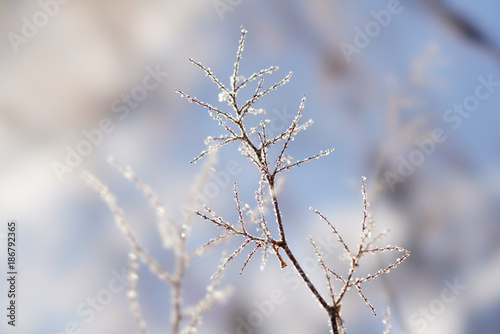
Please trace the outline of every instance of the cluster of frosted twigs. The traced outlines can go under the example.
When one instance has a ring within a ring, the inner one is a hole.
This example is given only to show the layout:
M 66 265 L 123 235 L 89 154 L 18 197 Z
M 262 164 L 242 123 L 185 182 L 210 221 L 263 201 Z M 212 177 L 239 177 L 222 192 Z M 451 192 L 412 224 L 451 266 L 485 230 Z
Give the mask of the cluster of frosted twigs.
M 298 133 L 312 125 L 312 120 L 299 124 L 306 98 L 301 99 L 297 114 L 286 129 L 277 135 L 271 136 L 266 126 L 271 122 L 265 118 L 258 121 L 258 125 L 252 127 L 248 126 L 247 118 L 264 115 L 266 110 L 253 107 L 261 98 L 288 82 L 292 74 L 288 74 L 281 80 L 264 89 L 264 76 L 279 69 L 275 66 L 256 72 L 246 78 L 239 74 L 241 57 L 247 32 L 242 26 L 242 34 L 237 51 L 233 73 L 227 86 L 222 83 L 209 68 L 192 59 L 189 60 L 201 69 L 217 86 L 220 92 L 218 101 L 228 105 L 220 108 L 204 102 L 177 89 L 180 95 L 208 110 L 208 112 L 224 131 L 222 135 L 208 137 L 205 142 L 209 147 L 192 160 L 194 163 L 208 154 L 228 144 L 237 143 L 239 151 L 257 168 L 261 175 L 255 197 L 258 210 L 251 210 L 247 204 L 242 205 L 237 185 L 234 186 L 234 195 L 238 217 L 238 223 L 231 223 L 205 205 L 204 212 L 196 212 L 199 216 L 215 225 L 223 231 L 218 236 L 208 241 L 204 247 L 231 237 L 241 237 L 244 241 L 221 264 L 213 278 L 217 277 L 231 260 L 248 247 L 252 248 L 240 272 L 241 273 L 258 250 L 262 250 L 262 261 L 261 268 L 263 269 L 269 254 L 275 254 L 282 268 L 292 264 L 327 314 L 332 333 L 346 333 L 340 315 L 341 301 L 350 288 L 355 288 L 371 310 L 376 314 L 374 308 L 362 292 L 362 284 L 375 279 L 380 275 L 388 272 L 409 257 L 409 252 L 401 247 L 393 246 L 378 247 L 374 245 L 385 233 L 372 237 L 374 223 L 367 211 L 368 205 L 364 178 L 362 179 L 363 213 L 360 243 L 353 252 L 346 244 L 334 226 L 318 211 L 312 210 L 329 225 L 343 247 L 350 262 L 349 272 L 343 276 L 328 267 L 311 237 L 309 238 L 319 262 L 326 276 L 329 298 L 323 297 L 304 271 L 295 257 L 286 239 L 284 224 L 278 202 L 277 189 L 278 176 L 282 173 L 307 162 L 330 154 L 334 149 L 329 149 L 300 160 L 295 160 L 287 154 L 291 143 Z M 374 273 L 360 278 L 354 278 L 354 274 L 363 255 L 389 251 L 396 251 L 403 254 L 396 261 Z M 239 91 L 255 80 L 257 84 L 250 98 L 242 102 L 237 99 Z M 343 287 L 335 294 L 332 284 L 332 278 L 340 281 Z M 280 236 L 272 236 L 270 223 L 275 224 Z M 266 206 L 272 207 L 272 217 L 266 212 Z M 387 326 L 386 333 L 391 329 Z
M 184 305 L 182 295 L 182 284 L 188 264 L 195 257 L 200 255 L 196 252 L 189 252 L 186 248 L 185 242 L 188 235 L 189 218 L 193 216 L 195 202 L 197 203 L 202 186 L 215 159 L 208 159 L 200 175 L 195 183 L 190 200 L 191 214 L 187 212 L 181 224 L 177 223 L 169 217 L 165 208 L 150 187 L 142 182 L 134 173 L 130 167 L 120 164 L 112 157 L 108 160 L 126 178 L 132 181 L 148 200 L 156 212 L 158 219 L 158 231 L 165 248 L 173 251 L 175 262 L 170 272 L 162 268 L 147 252 L 141 245 L 126 221 L 124 213 L 117 203 L 116 197 L 109 191 L 107 187 L 93 175 L 87 172 L 82 172 L 82 176 L 87 183 L 96 190 L 112 212 L 115 222 L 118 227 L 130 243 L 131 247 L 129 254 L 129 268 L 127 276 L 128 286 L 127 294 L 132 312 L 141 334 L 147 333 L 146 324 L 142 315 L 137 290 L 139 260 L 146 265 L 153 274 L 171 287 L 170 334 L 189 334 L 194 333 L 201 323 L 201 316 L 211 307 L 214 302 L 224 300 L 229 294 L 230 288 L 219 289 L 221 276 L 215 279 L 207 286 L 205 295 L 196 305 Z

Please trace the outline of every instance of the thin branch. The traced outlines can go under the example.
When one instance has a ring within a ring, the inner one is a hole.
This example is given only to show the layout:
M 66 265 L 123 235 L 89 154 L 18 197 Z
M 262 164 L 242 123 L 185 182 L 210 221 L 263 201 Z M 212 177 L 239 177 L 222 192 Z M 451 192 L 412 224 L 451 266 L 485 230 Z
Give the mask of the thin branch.
M 265 74 L 269 74 L 279 69 L 279 67 L 277 66 L 272 66 L 270 67 L 262 70 L 253 74 L 247 78 L 245 79 L 236 87 L 235 92 L 242 88 L 248 83 L 251 81 L 255 80 L 255 78 L 260 77 Z
M 335 301 L 332 284 L 331 285 L 331 280 L 330 273 L 324 262 L 323 258 L 319 250 L 316 245 L 311 236 L 308 236 L 308 239 L 313 247 L 318 261 L 324 272 L 326 279 L 327 287 L 331 298 L 333 303 Z
M 220 264 L 218 270 L 211 277 L 211 279 L 213 279 L 220 275 L 230 261 L 234 259 L 252 240 L 248 239 L 247 239 L 228 257 Z
M 249 109 L 262 95 L 259 95 L 262 93 L 259 93 L 264 81 L 264 77 L 261 77 L 253 95 L 252 94 L 252 98 L 247 101 L 241 108 L 240 115 L 240 119 L 244 116 Z
M 377 316 L 377 314 L 374 307 L 373 306 L 364 295 L 362 291 L 361 286 L 358 284 L 355 285 L 358 292 L 358 293 L 361 297 L 365 303 L 370 309 L 375 316 Z
M 261 92 L 259 92 L 253 95 L 251 99 L 250 99 L 245 103 L 241 109 L 245 111 L 252 105 L 258 101 L 261 97 L 266 95 L 272 91 L 285 84 L 289 81 L 293 73 L 294 72 L 289 72 L 284 78 L 270 87 Z
M 228 144 L 237 140 L 238 139 L 233 137 L 231 138 L 232 137 L 228 138 L 222 142 L 215 145 L 209 146 L 209 148 L 208 149 L 203 151 L 196 157 L 192 160 L 191 159 L 190 163 L 194 163 L 201 159 L 206 155 L 216 151 L 220 147 L 228 145 Z
M 181 332 L 181 334 L 192 334 L 197 332 L 196 328 L 200 325 L 201 321 L 201 316 L 210 309 L 214 302 L 223 301 L 230 293 L 232 289 L 231 288 L 227 288 L 223 290 L 217 290 L 220 284 L 222 279 L 222 275 L 217 276 L 219 277 L 214 278 L 211 282 L 206 288 L 206 293 L 204 297 L 193 307 L 185 311 L 185 315 L 191 318 L 189 322 L 185 328 Z M 223 252 L 223 259 L 227 255 Z M 221 262 L 223 261 L 221 258 Z
M 242 35 L 240 40 L 239 43 L 236 60 L 234 66 L 234 70 L 233 75 L 231 78 L 231 83 L 233 95 L 236 91 L 236 86 L 237 78 L 239 70 L 239 65 L 244 45 L 245 38 L 247 31 L 242 25 L 241 27 L 241 31 Z
M 241 269 L 239 273 L 241 275 L 249 262 L 252 257 L 257 251 L 261 246 L 262 245 L 257 244 L 255 247 L 248 256 Z
M 138 301 L 138 296 L 136 288 L 138 279 L 137 271 L 138 265 L 137 258 L 138 254 L 133 248 L 129 254 L 129 268 L 127 276 L 128 288 L 127 294 L 134 319 L 138 326 L 140 334 L 146 334 L 147 332 L 146 324 L 142 315 L 141 309 L 140 305 Z
M 330 223 L 328 219 L 318 211 L 312 208 L 309 209 L 312 210 L 314 212 L 329 225 L 333 232 L 336 236 L 338 240 L 342 245 L 347 254 L 349 254 L 350 257 L 351 255 L 351 253 L 348 246 L 343 239 L 339 233 L 334 225 Z
M 178 227 L 167 213 L 167 211 L 159 199 L 149 185 L 144 184 L 135 174 L 130 166 L 126 166 L 117 161 L 113 156 L 108 157 L 108 162 L 113 166 L 127 179 L 133 182 L 135 186 L 139 189 L 148 200 L 150 204 L 155 210 L 158 217 L 158 230 L 162 239 L 163 244 L 168 248 L 173 246 L 175 248 L 179 241 L 178 238 L 180 234 Z
M 217 108 L 212 106 L 209 104 L 201 101 L 195 97 L 191 97 L 190 95 L 185 93 L 178 89 L 174 90 L 183 97 L 187 99 L 191 102 L 195 103 L 205 108 L 210 111 L 215 112 L 216 114 L 224 116 L 226 119 L 230 120 L 234 123 L 236 124 L 236 119 L 233 118 L 233 116 L 225 112 L 224 112 Z M 229 132 L 235 136 L 236 136 L 229 127 L 225 129 L 229 131 Z
M 211 71 L 211 69 L 205 67 L 200 63 L 191 58 L 189 58 L 189 61 L 201 68 L 206 74 L 207 76 L 211 78 L 214 83 L 218 86 L 218 88 L 224 91 L 228 94 L 230 94 L 230 92 L 215 76 Z
M 293 139 L 294 133 L 301 115 L 305 102 L 305 97 L 302 97 L 300 105 L 296 116 L 294 119 L 291 124 L 285 132 L 285 133 L 289 133 L 288 134 L 287 138 L 286 138 L 281 151 L 276 160 L 275 169 L 275 171 L 279 169 L 283 162 L 283 158 L 284 154 L 288 147 L 289 142 Z
M 275 171 L 275 174 L 277 174 L 285 170 L 289 170 L 294 167 L 298 166 L 304 163 L 314 159 L 318 159 L 321 157 L 326 156 L 333 152 L 334 150 L 333 148 L 325 151 L 319 151 L 321 152 L 317 154 L 308 158 L 304 159 L 288 165 L 286 165 L 280 168 Z
M 410 256 L 410 252 L 407 250 L 397 246 L 385 246 L 387 247 L 371 249 L 364 251 L 372 253 L 377 252 L 385 252 L 394 250 L 405 254 L 386 267 L 380 270 L 373 274 L 367 275 L 366 277 L 362 278 L 356 280 L 356 284 L 366 282 L 370 280 L 376 279 L 379 275 L 390 272 L 390 270 L 395 268 L 407 258 Z
M 116 224 L 126 238 L 131 244 L 134 250 L 148 267 L 151 272 L 161 279 L 165 281 L 169 284 L 173 282 L 171 275 L 161 268 L 156 261 L 149 256 L 144 248 L 140 245 L 132 231 L 130 229 L 124 217 L 123 210 L 117 205 L 116 198 L 109 192 L 108 188 L 104 185 L 91 174 L 87 172 L 82 172 L 81 175 L 84 180 L 98 192 L 100 193 L 102 199 L 108 206 L 113 215 Z
M 241 207 L 241 203 L 239 199 L 238 194 L 237 184 L 235 181 L 234 186 L 234 195 L 237 208 L 238 215 L 238 219 L 240 223 L 242 230 L 243 233 L 247 234 L 248 232 L 246 231 L 245 224 L 242 213 Z

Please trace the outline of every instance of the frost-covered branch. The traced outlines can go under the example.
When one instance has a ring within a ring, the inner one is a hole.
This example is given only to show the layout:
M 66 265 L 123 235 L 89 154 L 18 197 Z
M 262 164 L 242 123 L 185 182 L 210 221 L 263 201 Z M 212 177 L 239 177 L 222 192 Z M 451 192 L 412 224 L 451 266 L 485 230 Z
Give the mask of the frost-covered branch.
M 209 153 L 234 142 L 239 144 L 238 149 L 261 173 L 255 198 L 257 205 L 257 210 L 250 210 L 248 205 L 241 203 L 238 189 L 235 183 L 234 195 L 238 217 L 236 223 L 229 222 L 205 205 L 203 213 L 197 211 L 197 215 L 215 225 L 222 232 L 206 243 L 203 248 L 229 238 L 239 238 L 243 241 L 221 264 L 213 277 L 217 277 L 233 259 L 248 248 L 248 254 L 241 270 L 240 275 L 260 248 L 262 252 L 261 270 L 270 254 L 274 254 L 283 269 L 291 263 L 328 316 L 330 328 L 333 334 L 345 333 L 344 323 L 340 317 L 341 301 L 349 288 L 355 287 L 361 297 L 374 313 L 376 312 L 361 290 L 363 284 L 394 268 L 409 256 L 409 252 L 397 246 L 375 247 L 374 243 L 386 234 L 382 233 L 371 239 L 373 221 L 369 215 L 364 179 L 362 180 L 363 210 L 360 242 L 354 254 L 331 222 L 318 211 L 313 211 L 329 225 L 343 247 L 351 262 L 349 272 L 345 275 L 341 275 L 329 267 L 313 240 L 309 239 L 319 263 L 323 270 L 327 283 L 329 301 L 322 295 L 302 268 L 292 250 L 286 237 L 286 227 L 278 200 L 278 183 L 282 173 L 312 160 L 326 156 L 333 152 L 333 148 L 318 153 L 300 160 L 295 160 L 288 155 L 291 144 L 297 134 L 314 123 L 310 120 L 299 125 L 305 106 L 305 96 L 301 100 L 296 116 L 285 130 L 273 137 L 265 130 L 271 120 L 265 118 L 258 120 L 257 125 L 248 126 L 247 119 L 249 115 L 256 116 L 265 115 L 265 110 L 253 107 L 261 98 L 290 81 L 292 71 L 276 83 L 264 88 L 264 75 L 278 70 L 277 65 L 256 72 L 245 78 L 240 75 L 240 64 L 247 32 L 242 26 L 233 73 L 230 78 L 228 88 L 216 78 L 210 69 L 192 60 L 195 65 L 201 68 L 220 90 L 219 101 L 227 104 L 218 108 L 194 98 L 180 90 L 176 91 L 182 96 L 208 110 L 209 114 L 222 126 L 226 133 L 219 136 L 207 138 L 206 143 L 210 146 L 192 161 L 206 157 Z M 404 254 L 398 260 L 373 274 L 357 279 L 353 277 L 361 257 L 366 254 L 372 254 L 386 251 L 397 251 Z M 240 103 L 238 93 L 254 80 L 258 80 L 251 97 Z M 342 282 L 342 288 L 336 294 L 331 282 L 332 278 Z M 254 223 L 262 235 L 256 235 L 250 227 Z M 282 141 L 282 145 L 275 154 L 268 153 Z M 272 236 L 272 230 L 277 230 L 280 235 Z M 272 213 L 268 213 L 267 207 L 271 208 Z M 228 106 L 231 111 L 224 111 Z M 271 160 L 275 155 L 277 159 Z M 271 223 L 275 228 L 271 229 Z
M 148 267 L 153 274 L 170 286 L 171 296 L 170 323 L 170 334 L 181 334 L 194 333 L 201 322 L 201 316 L 211 307 L 214 302 L 224 300 L 230 292 L 229 288 L 219 289 L 221 276 L 209 284 L 205 297 L 193 306 L 185 305 L 182 301 L 183 288 L 182 283 L 186 274 L 186 269 L 191 259 L 200 253 L 190 253 L 186 247 L 186 239 L 188 235 L 189 222 L 202 187 L 207 178 L 210 169 L 214 162 L 213 158 L 206 161 L 195 183 L 189 202 L 193 209 L 190 214 L 186 215 L 181 224 L 175 222 L 167 213 L 165 208 L 149 186 L 143 183 L 134 173 L 130 167 L 121 164 L 110 156 L 109 161 L 126 179 L 130 179 L 149 201 L 156 213 L 158 220 L 158 230 L 164 247 L 174 253 L 174 263 L 171 272 L 161 267 L 147 252 L 141 245 L 124 217 L 124 212 L 119 206 L 115 197 L 102 182 L 88 172 L 82 172 L 81 175 L 88 185 L 95 189 L 112 212 L 115 222 L 131 245 L 131 250 L 129 254 L 129 270 L 127 275 L 128 287 L 127 295 L 129 299 L 132 313 L 141 334 L 147 334 L 146 323 L 143 317 L 138 299 L 137 286 L 139 278 L 137 271 L 139 259 Z

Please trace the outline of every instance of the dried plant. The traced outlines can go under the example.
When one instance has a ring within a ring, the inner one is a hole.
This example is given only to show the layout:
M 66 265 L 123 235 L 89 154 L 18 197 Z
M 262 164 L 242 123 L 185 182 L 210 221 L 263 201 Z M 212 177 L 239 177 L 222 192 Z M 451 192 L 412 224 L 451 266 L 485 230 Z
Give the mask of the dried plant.
M 320 252 L 311 237 L 309 238 L 326 278 L 329 296 L 325 297 L 319 291 L 302 268 L 289 245 L 285 232 L 285 224 L 279 204 L 276 188 L 277 181 L 282 173 L 307 162 L 330 154 L 334 149 L 329 149 L 301 160 L 295 160 L 287 155 L 291 143 L 299 132 L 308 128 L 312 121 L 299 124 L 306 98 L 302 97 L 296 116 L 288 127 L 275 137 L 269 137 L 265 127 L 270 121 L 262 118 L 257 126 L 250 127 L 246 119 L 264 114 L 265 110 L 253 107 L 261 98 L 289 81 L 291 72 L 281 80 L 267 88 L 264 88 L 264 75 L 277 71 L 278 67 L 270 67 L 255 73 L 246 78 L 239 75 L 240 62 L 247 32 L 242 26 L 242 34 L 237 51 L 233 74 L 228 87 L 218 80 L 210 69 L 190 58 L 192 63 L 201 68 L 220 90 L 219 101 L 227 104 L 232 110 L 228 111 L 215 107 L 177 89 L 180 95 L 207 109 L 209 113 L 225 131 L 223 135 L 207 138 L 205 142 L 209 147 L 191 162 L 195 162 L 212 152 L 233 142 L 239 144 L 239 151 L 252 163 L 256 166 L 261 175 L 255 197 L 258 209 L 258 215 L 240 202 L 238 188 L 235 182 L 234 195 L 238 217 L 238 222 L 234 224 L 226 220 L 208 207 L 204 206 L 204 212 L 196 212 L 197 215 L 221 228 L 222 232 L 215 238 L 210 240 L 201 248 L 231 237 L 240 237 L 244 240 L 239 247 L 223 261 L 213 278 L 216 279 L 230 261 L 248 247 L 253 247 L 242 267 L 240 274 L 259 249 L 262 253 L 262 270 L 270 254 L 275 255 L 282 268 L 287 266 L 288 261 L 294 266 L 302 279 L 328 316 L 331 332 L 335 334 L 346 332 L 340 314 L 342 300 L 349 288 L 356 288 L 359 294 L 375 315 L 375 310 L 363 293 L 362 284 L 375 279 L 381 274 L 389 272 L 409 256 L 409 252 L 401 247 L 393 246 L 377 247 L 374 243 L 386 234 L 384 232 L 372 238 L 374 223 L 368 212 L 368 204 L 364 177 L 362 181 L 363 207 L 363 216 L 361 224 L 361 241 L 353 252 L 333 225 L 319 211 L 313 210 L 319 217 L 327 223 L 342 245 L 350 263 L 349 271 L 343 277 L 325 263 Z M 391 264 L 375 273 L 359 278 L 353 277 L 363 255 L 390 251 L 396 251 L 404 254 Z M 254 80 L 258 80 L 254 93 L 248 100 L 241 102 L 237 99 L 238 92 Z M 340 281 L 343 287 L 336 294 L 332 285 L 332 279 Z M 279 233 L 277 237 L 272 235 L 270 225 L 273 221 Z M 273 210 L 273 217 L 269 218 L 265 208 L 269 204 Z
M 164 247 L 174 252 L 175 262 L 171 273 L 163 269 L 147 252 L 140 244 L 125 219 L 124 212 L 119 206 L 115 197 L 102 182 L 88 172 L 82 172 L 81 175 L 86 182 L 98 192 L 111 211 L 118 227 L 132 246 L 129 255 L 129 268 L 127 276 L 128 286 L 127 296 L 129 300 L 132 313 L 141 334 L 147 333 L 146 324 L 142 316 L 136 287 L 139 278 L 137 271 L 139 264 L 139 259 L 146 265 L 153 274 L 170 286 L 171 294 L 171 305 L 170 334 L 189 334 L 194 333 L 201 322 L 201 316 L 211 307 L 214 302 L 223 300 L 230 294 L 230 288 L 219 289 L 221 278 L 213 279 L 207 287 L 205 296 L 196 304 L 192 306 L 183 305 L 182 297 L 183 287 L 182 283 L 186 274 L 186 269 L 192 259 L 200 255 L 196 252 L 189 252 L 186 247 L 186 239 L 188 234 L 190 219 L 194 214 L 186 214 L 181 224 L 177 223 L 170 218 L 165 209 L 150 187 L 139 180 L 130 167 L 118 163 L 114 158 L 110 157 L 109 162 L 126 178 L 132 181 L 148 200 L 156 212 L 158 219 L 158 231 Z M 198 199 L 202 186 L 206 180 L 209 171 L 215 160 L 210 158 L 204 165 L 201 173 L 195 183 L 189 202 L 194 212 L 194 206 Z

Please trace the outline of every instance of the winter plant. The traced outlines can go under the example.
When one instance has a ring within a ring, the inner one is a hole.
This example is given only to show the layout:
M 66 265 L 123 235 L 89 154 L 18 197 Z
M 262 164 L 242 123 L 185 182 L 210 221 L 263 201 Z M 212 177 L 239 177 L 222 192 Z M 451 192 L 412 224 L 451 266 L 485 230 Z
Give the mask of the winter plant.
M 204 71 L 220 90 L 219 102 L 225 102 L 229 107 L 220 108 L 204 102 L 177 89 L 180 95 L 205 108 L 224 130 L 223 135 L 206 138 L 207 148 L 191 162 L 195 162 L 222 147 L 232 143 L 238 143 L 238 150 L 260 171 L 260 178 L 255 196 L 258 210 L 251 210 L 249 206 L 241 203 L 237 184 L 234 185 L 234 196 L 238 217 L 237 222 L 228 221 L 205 205 L 204 212 L 195 212 L 199 216 L 220 228 L 221 232 L 217 237 L 208 241 L 202 248 L 229 238 L 238 237 L 242 239 L 241 245 L 231 254 L 225 258 L 212 278 L 217 279 L 230 261 L 247 248 L 251 248 L 248 256 L 241 269 L 241 273 L 255 254 L 260 250 L 262 254 L 261 270 L 265 268 L 266 262 L 270 255 L 276 256 L 282 268 L 291 263 L 328 317 L 329 326 L 333 334 L 345 333 L 345 327 L 341 315 L 341 302 L 349 289 L 354 288 L 375 315 L 375 310 L 363 293 L 362 286 L 394 268 L 410 255 L 409 251 L 397 246 L 378 247 L 374 244 L 384 236 L 385 232 L 373 236 L 374 221 L 369 214 L 365 178 L 362 178 L 363 212 L 359 245 L 353 248 L 346 243 L 333 224 L 319 211 L 311 209 L 318 217 L 328 225 L 340 243 L 350 264 L 349 272 L 342 274 L 327 265 L 313 239 L 308 237 L 325 276 L 328 292 L 326 296 L 321 293 L 302 268 L 287 240 L 286 233 L 287 223 L 283 218 L 276 189 L 277 183 L 283 173 L 310 161 L 330 154 L 334 149 L 325 150 L 301 160 L 295 160 L 287 154 L 297 134 L 312 125 L 312 120 L 300 124 L 306 98 L 301 99 L 297 114 L 289 126 L 278 135 L 272 136 L 266 126 L 271 122 L 267 119 L 257 120 L 257 124 L 251 127 L 252 118 L 265 114 L 265 110 L 253 107 L 261 98 L 288 82 L 291 77 L 291 72 L 280 81 L 264 89 L 264 76 L 279 69 L 275 66 L 264 69 L 247 77 L 239 76 L 240 64 L 247 31 L 242 27 L 233 73 L 227 86 L 217 79 L 211 69 L 192 59 L 189 60 Z M 361 277 L 354 276 L 362 257 L 366 255 L 394 251 L 403 254 L 397 260 L 374 273 Z M 254 92 L 248 100 L 241 102 L 237 95 L 249 84 L 258 79 Z M 340 291 L 334 291 L 333 280 L 339 281 L 341 286 Z M 279 235 L 273 235 L 271 225 L 275 224 Z M 265 206 L 272 206 L 272 214 L 266 213 Z M 386 334 L 391 330 L 386 318 Z
M 168 214 L 165 208 L 150 187 L 142 182 L 134 173 L 130 167 L 122 165 L 111 156 L 108 161 L 127 179 L 131 180 L 147 199 L 156 212 L 158 232 L 165 249 L 173 251 L 174 259 L 173 268 L 169 271 L 165 270 L 151 257 L 140 243 L 127 222 L 123 211 L 117 203 L 116 197 L 109 191 L 108 187 L 87 171 L 80 174 L 86 182 L 99 193 L 102 199 L 107 205 L 112 213 L 116 224 L 131 245 L 129 256 L 129 269 L 127 275 L 128 288 L 127 293 L 132 313 L 141 334 L 147 334 L 147 329 L 138 300 L 137 285 L 139 277 L 137 271 L 139 264 L 139 260 L 147 266 L 151 272 L 170 287 L 171 294 L 170 325 L 170 334 L 189 334 L 194 333 L 201 323 L 201 317 L 215 302 L 222 301 L 230 294 L 230 288 L 219 288 L 221 277 L 213 280 L 206 288 L 206 295 L 194 305 L 183 305 L 183 292 L 186 288 L 183 283 L 189 263 L 201 254 L 187 250 L 186 243 L 191 219 L 193 215 L 195 206 L 199 199 L 200 190 L 205 182 L 214 163 L 214 159 L 208 159 L 196 181 L 188 205 L 189 209 L 181 223 L 175 222 Z

